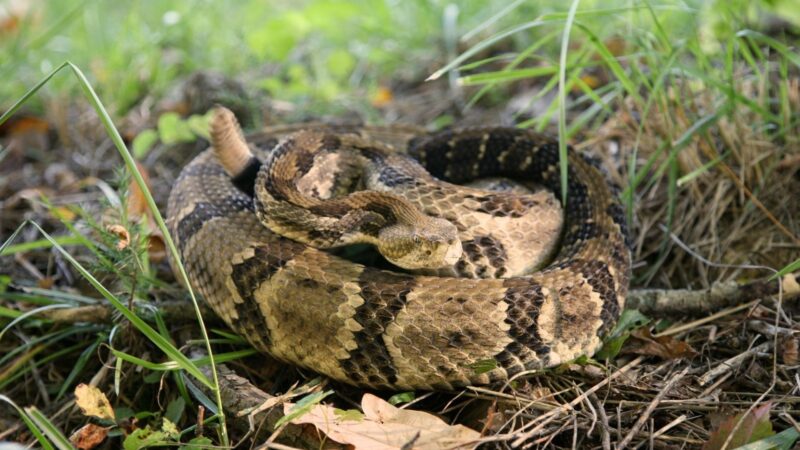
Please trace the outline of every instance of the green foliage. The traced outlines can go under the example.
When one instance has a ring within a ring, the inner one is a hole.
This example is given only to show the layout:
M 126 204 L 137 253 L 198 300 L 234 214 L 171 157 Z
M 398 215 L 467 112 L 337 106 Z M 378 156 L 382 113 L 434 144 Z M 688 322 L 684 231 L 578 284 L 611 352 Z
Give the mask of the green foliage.
M 409 391 L 407 392 L 403 392 L 392 395 L 388 400 L 388 403 L 395 406 L 402 403 L 408 403 L 414 400 L 417 397 L 413 391 Z
M 607 359 L 616 357 L 619 353 L 625 341 L 629 338 L 632 331 L 645 325 L 650 322 L 650 318 L 644 315 L 635 309 L 625 309 L 622 313 L 616 325 L 606 338 L 603 346 L 599 352 L 594 357 L 599 360 Z
M 325 398 L 334 393 L 331 389 L 328 391 L 322 391 L 310 394 L 304 397 L 291 407 L 287 414 L 282 417 L 276 422 L 275 427 L 276 429 L 282 425 L 290 422 L 294 419 L 302 416 L 310 411 L 313 407 L 321 402 Z

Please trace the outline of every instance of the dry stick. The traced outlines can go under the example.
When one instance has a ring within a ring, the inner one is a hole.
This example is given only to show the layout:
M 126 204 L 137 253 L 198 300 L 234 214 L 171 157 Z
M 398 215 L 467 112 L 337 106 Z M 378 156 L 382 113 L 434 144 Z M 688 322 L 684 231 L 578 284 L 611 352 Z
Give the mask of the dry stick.
M 678 425 L 686 421 L 688 417 L 684 414 L 683 414 L 655 432 L 651 434 L 650 439 L 654 441 L 660 437 L 668 431 Z M 638 449 L 648 441 L 642 441 L 634 447 L 634 450 Z
M 659 337 L 677 334 L 685 331 L 694 329 L 706 323 L 712 322 L 722 317 L 733 314 L 742 310 L 748 309 L 758 304 L 760 300 L 757 300 L 747 303 L 727 309 L 711 315 L 688 323 L 675 326 L 668 328 L 668 329 L 654 335 L 654 337 Z
M 744 284 L 740 284 L 734 281 L 714 283 L 710 288 L 699 290 L 677 289 L 668 290 L 660 289 L 643 289 L 631 291 L 626 300 L 626 307 L 638 309 L 645 314 L 697 315 L 705 314 L 755 299 L 776 295 L 779 290 L 779 283 L 777 279 L 772 281 L 760 281 Z M 782 280 L 785 290 L 784 295 L 787 297 L 800 295 L 800 278 L 789 275 Z M 790 289 L 793 284 L 797 289 Z
M 632 428 L 622 441 L 618 445 L 617 449 L 620 450 L 624 449 L 629 444 L 651 415 L 662 399 L 670 392 L 677 382 L 681 380 L 688 372 L 689 368 L 687 367 L 677 375 L 673 376 L 658 394 L 650 403 L 644 412 L 635 423 Z
M 224 365 L 217 366 L 219 376 L 219 383 L 220 393 L 225 410 L 230 412 L 231 425 L 243 433 L 250 433 L 251 423 L 265 423 L 265 432 L 272 432 L 278 420 L 284 416 L 282 408 L 275 408 L 255 414 L 254 417 L 243 417 L 236 413 L 243 411 L 251 411 L 264 403 L 273 397 L 256 387 L 244 378 L 237 375 Z M 282 443 L 270 442 L 271 448 L 292 448 L 290 447 L 278 447 L 281 443 L 295 445 L 303 448 L 336 449 L 341 449 L 345 446 L 319 436 L 312 429 L 290 423 L 284 424 L 283 431 L 278 439 Z M 265 438 L 257 432 L 253 439 Z M 200 386 L 201 390 L 208 392 L 206 386 Z M 202 371 L 208 371 L 210 368 L 204 367 Z
M 697 382 L 700 386 L 704 386 L 721 375 L 739 368 L 743 363 L 751 357 L 771 349 L 773 345 L 773 341 L 768 341 L 739 354 L 724 361 L 698 378 Z
M 605 411 L 604 406 L 599 400 L 595 393 L 591 393 L 588 397 L 591 402 L 595 404 L 595 408 L 597 409 L 601 424 L 600 428 L 602 445 L 603 450 L 611 450 L 610 437 L 609 428 L 608 417 Z
M 116 310 L 113 306 L 108 303 L 100 301 L 96 304 L 43 311 L 39 313 L 38 317 L 58 323 L 91 323 L 102 324 L 111 322 L 113 314 Z M 134 302 L 136 314 L 147 321 L 154 321 L 153 309 L 157 309 L 161 313 L 162 317 L 172 323 L 177 322 L 196 322 L 197 319 L 193 309 L 187 307 L 187 301 L 172 300 L 159 302 Z M 216 316 L 205 303 L 200 303 L 200 308 L 203 316 L 212 323 L 217 320 Z
M 644 357 L 640 356 L 635 359 L 594 386 L 570 402 L 562 405 L 558 408 L 539 417 L 539 424 L 529 431 L 524 433 L 512 442 L 512 446 L 516 447 L 521 445 L 528 439 L 535 435 L 545 426 L 557 418 L 565 412 L 574 408 L 574 406 L 584 401 L 587 396 L 593 394 L 601 388 L 607 385 L 613 380 L 622 375 L 642 362 Z M 523 429 L 532 426 L 538 421 L 534 420 L 524 426 Z

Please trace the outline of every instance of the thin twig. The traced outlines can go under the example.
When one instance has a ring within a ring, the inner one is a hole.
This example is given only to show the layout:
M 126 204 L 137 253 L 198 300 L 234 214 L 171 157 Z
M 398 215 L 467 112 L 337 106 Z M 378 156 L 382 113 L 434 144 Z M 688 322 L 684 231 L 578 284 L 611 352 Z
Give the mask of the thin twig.
M 624 449 L 629 444 L 651 415 L 660 402 L 672 389 L 689 371 L 689 367 L 683 369 L 683 371 L 672 377 L 664 387 L 650 403 L 644 412 L 639 418 L 625 437 L 619 444 L 617 448 L 620 450 Z
M 635 367 L 642 362 L 644 358 L 640 356 L 592 387 L 582 394 L 570 402 L 562 405 L 558 408 L 542 415 L 539 419 L 537 424 L 537 420 L 533 420 L 522 428 L 534 427 L 530 430 L 519 435 L 512 443 L 512 446 L 520 446 L 527 440 L 534 436 L 545 426 L 566 412 L 571 410 L 578 404 L 584 401 L 585 398 L 608 384 L 612 381 Z
M 599 401 L 599 399 L 595 393 L 593 393 L 588 396 L 588 399 L 593 403 L 594 403 L 597 410 L 601 425 L 600 427 L 601 437 L 602 446 L 603 450 L 611 450 L 610 436 L 609 429 L 608 417 L 605 411 L 604 405 Z
M 715 367 L 704 374 L 697 381 L 700 386 L 704 386 L 718 377 L 738 368 L 751 357 L 767 351 L 771 349 L 773 345 L 772 340 L 761 344 L 726 360 L 722 362 Z

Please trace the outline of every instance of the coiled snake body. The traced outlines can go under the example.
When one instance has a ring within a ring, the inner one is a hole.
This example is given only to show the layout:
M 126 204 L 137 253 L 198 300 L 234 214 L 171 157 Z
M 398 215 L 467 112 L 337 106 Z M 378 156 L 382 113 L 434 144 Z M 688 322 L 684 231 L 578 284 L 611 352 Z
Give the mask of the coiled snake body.
M 276 153 L 272 149 L 283 139 L 283 146 L 305 134 L 285 136 L 290 129 L 268 131 L 249 140 L 256 157 L 246 161 L 247 148 L 237 156 L 217 156 L 209 149 L 186 166 L 171 191 L 168 208 L 168 225 L 181 253 L 191 283 L 225 322 L 260 351 L 339 380 L 364 387 L 398 389 L 440 389 L 505 380 L 521 371 L 550 367 L 596 351 L 604 334 L 616 323 L 626 295 L 631 267 L 623 211 L 600 170 L 573 150 L 568 151 L 568 196 L 560 248 L 549 266 L 528 275 L 506 274 L 490 267 L 489 275 L 509 278 L 459 278 L 413 274 L 368 267 L 275 234 L 257 220 L 252 193 L 258 167 Z M 436 177 L 458 184 L 479 177 L 501 176 L 537 182 L 555 193 L 561 192 L 557 141 L 525 130 L 505 128 L 450 130 L 426 136 L 393 127 L 332 129 L 324 127 L 311 133 L 329 151 L 347 140 L 341 132 L 392 138 Z M 390 167 L 380 172 L 386 185 L 406 184 L 425 191 L 424 182 L 397 174 Z M 221 129 L 214 135 L 217 147 L 224 147 L 224 138 L 237 138 L 238 129 Z M 294 165 L 294 169 L 309 173 L 312 159 Z M 488 214 L 511 214 L 507 208 L 489 208 Z

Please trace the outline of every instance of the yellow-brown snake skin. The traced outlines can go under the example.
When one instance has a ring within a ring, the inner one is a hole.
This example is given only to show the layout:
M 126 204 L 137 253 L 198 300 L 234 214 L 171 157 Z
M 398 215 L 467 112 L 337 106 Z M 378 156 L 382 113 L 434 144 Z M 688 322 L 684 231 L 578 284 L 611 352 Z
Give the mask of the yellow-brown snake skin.
M 191 283 L 225 322 L 260 351 L 343 382 L 371 388 L 404 389 L 445 389 L 504 380 L 523 371 L 550 367 L 596 351 L 605 333 L 613 327 L 624 304 L 630 273 L 630 259 L 623 211 L 600 169 L 569 148 L 567 197 L 560 248 L 550 264 L 537 272 L 505 278 L 460 278 L 419 275 L 367 267 L 274 234 L 257 220 L 251 189 L 255 173 L 229 177 L 211 150 L 203 152 L 184 168 L 170 193 L 167 224 L 177 244 Z M 418 160 L 434 177 L 460 184 L 476 178 L 498 176 L 537 183 L 561 195 L 558 142 L 544 136 L 516 128 L 473 128 L 423 135 L 398 127 L 319 127 L 315 130 L 326 133 L 353 133 L 390 142 Z M 262 162 L 287 133 L 308 126 L 269 129 L 247 139 L 254 153 Z M 388 185 L 415 183 L 419 180 L 394 175 L 390 167 L 381 173 Z M 476 366 L 495 367 L 489 371 L 476 370 Z

